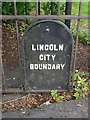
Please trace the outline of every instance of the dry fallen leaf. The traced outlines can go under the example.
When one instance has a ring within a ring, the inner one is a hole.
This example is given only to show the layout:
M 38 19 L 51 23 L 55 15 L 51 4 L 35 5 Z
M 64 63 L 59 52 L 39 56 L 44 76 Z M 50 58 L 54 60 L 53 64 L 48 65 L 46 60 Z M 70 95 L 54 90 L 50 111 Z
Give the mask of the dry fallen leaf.
M 42 104 L 47 105 L 51 104 L 50 101 L 46 101 L 46 102 Z
M 81 107 L 82 105 L 78 103 L 77 106 L 77 107 Z

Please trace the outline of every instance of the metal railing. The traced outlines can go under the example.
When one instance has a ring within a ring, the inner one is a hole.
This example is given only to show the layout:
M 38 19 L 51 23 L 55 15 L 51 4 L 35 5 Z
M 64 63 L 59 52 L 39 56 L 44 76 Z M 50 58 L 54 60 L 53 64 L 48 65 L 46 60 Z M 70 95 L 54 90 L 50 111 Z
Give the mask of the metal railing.
M 64 22 L 70 27 L 70 20 L 77 20 L 77 26 L 76 31 L 77 31 L 76 35 L 75 46 L 75 51 L 74 70 L 75 68 L 75 64 L 77 52 L 78 40 L 79 33 L 78 35 L 78 33 L 80 24 L 80 20 L 84 19 L 88 20 L 86 19 L 90 19 L 90 16 L 86 15 L 81 15 L 82 6 L 82 2 L 79 3 L 78 15 L 70 15 L 71 12 L 70 9 L 68 13 L 68 5 L 70 8 L 71 3 L 67 4 L 67 9 L 66 7 L 67 12 L 66 10 L 66 15 L 60 15 L 60 0 L 58 2 L 58 14 L 56 15 L 40 15 L 40 2 L 36 2 L 36 15 L 33 16 L 29 15 L 17 15 L 17 9 L 15 0 L 14 1 L 14 11 L 15 15 L 0 15 L 0 20 L 14 20 L 16 25 L 16 37 L 18 46 L 19 62 L 19 66 L 21 70 L 21 65 L 20 54 L 19 41 L 20 43 L 19 38 L 19 28 L 18 21 L 20 20 L 24 20 L 37 19 L 35 20 L 40 19 L 54 19 L 59 20 L 63 19 L 67 21 Z M 2 71 L 4 77 L 2 78 L 4 79 L 3 82 L 4 80 L 3 85 L 4 83 L 3 92 L 6 93 L 12 93 L 17 92 L 18 89 L 16 88 L 7 88 L 6 84 L 5 86 L 5 82 L 4 69 L 3 72 Z

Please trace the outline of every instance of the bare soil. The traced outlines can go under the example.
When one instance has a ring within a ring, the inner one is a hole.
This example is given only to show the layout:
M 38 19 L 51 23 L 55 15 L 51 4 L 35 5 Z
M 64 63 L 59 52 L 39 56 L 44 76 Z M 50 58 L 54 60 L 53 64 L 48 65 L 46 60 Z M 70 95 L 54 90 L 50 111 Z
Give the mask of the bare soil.
M 90 46 L 83 44 L 80 42 L 79 41 L 77 52 L 76 65 L 76 69 L 80 71 L 84 71 L 88 72 L 89 68 L 89 60 L 88 62 L 89 58 L 89 48 Z

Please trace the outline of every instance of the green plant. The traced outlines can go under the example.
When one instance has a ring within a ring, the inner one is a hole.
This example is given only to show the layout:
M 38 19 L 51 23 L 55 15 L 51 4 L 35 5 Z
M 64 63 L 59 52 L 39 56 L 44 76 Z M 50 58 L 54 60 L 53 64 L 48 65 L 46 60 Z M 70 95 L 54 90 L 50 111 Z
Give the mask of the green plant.
M 2 2 L 2 14 L 4 15 L 8 14 L 6 15 L 12 15 L 13 13 L 13 7 L 11 6 L 13 6 L 12 2 Z
M 62 96 L 58 95 L 58 91 L 56 90 L 51 90 L 51 95 L 55 101 L 60 102 L 64 100 L 64 96 Z
M 81 42 L 85 44 L 90 44 L 89 33 L 88 34 L 88 29 L 82 29 L 84 30 L 80 30 L 79 33 L 79 37 Z
M 77 99 L 81 98 L 82 97 L 86 97 L 84 96 L 88 93 L 90 86 L 90 79 L 87 78 L 88 74 L 89 73 L 82 72 L 78 72 L 74 74 L 74 80 L 73 85 L 75 88 L 74 87 L 74 92 L 73 96 Z
M 50 15 L 52 13 L 53 15 L 57 15 L 58 12 L 58 2 L 53 2 L 51 3 L 51 2 L 41 2 L 41 5 L 40 6 L 41 6 L 41 13 L 44 13 L 45 15 Z M 61 2 L 61 4 L 60 4 L 60 14 L 64 14 L 65 11 L 65 3 L 64 2 Z M 51 9 L 53 9 L 51 10 Z M 52 12 L 51 12 L 52 11 Z
M 88 29 L 81 29 L 83 30 L 79 30 L 79 37 L 80 41 L 84 44 L 86 44 L 90 45 L 90 40 L 89 36 L 90 38 Z M 74 30 L 73 33 L 74 39 L 76 36 L 76 32 Z
M 80 76 L 81 77 L 88 76 L 90 74 L 87 72 L 76 72 L 73 76 L 74 79 L 76 79 Z

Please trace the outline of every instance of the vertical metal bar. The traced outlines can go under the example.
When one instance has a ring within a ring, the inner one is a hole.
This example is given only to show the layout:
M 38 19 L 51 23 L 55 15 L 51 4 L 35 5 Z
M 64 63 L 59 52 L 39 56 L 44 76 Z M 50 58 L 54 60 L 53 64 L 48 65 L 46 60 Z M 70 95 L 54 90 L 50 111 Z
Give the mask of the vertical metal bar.
M 2 58 L 2 20 L 0 20 L 0 90 L 2 90 L 1 88 L 3 88 L 4 91 L 6 88 L 6 83 L 4 70 Z M 2 2 L 0 2 L 0 15 L 2 15 Z M 2 91 L 0 91 L 0 92 L 1 92 Z
M 27 15 L 27 5 L 26 0 L 25 1 L 25 15 Z
M 75 73 L 76 62 L 77 50 L 78 43 L 79 31 L 80 24 L 80 20 L 79 18 L 77 22 L 77 26 L 76 31 L 77 29 L 76 34 L 76 38 L 75 47 L 75 51 L 74 64 L 74 71 Z M 82 15 L 81 14 L 82 4 L 82 0 L 80 0 L 79 7 L 79 9 L 78 16 Z
M 3 69 L 2 56 L 2 20 L 0 20 L 0 101 L 2 102 L 2 82 L 3 78 L 2 80 Z M 0 2 L 0 15 L 2 15 L 2 2 Z M 0 106 L 0 118 L 2 118 L 2 104 Z
M 25 0 L 25 15 L 28 15 L 28 10 L 27 1 Z M 26 18 L 26 24 L 28 24 L 28 20 Z
M 2 90 L 2 80 L 4 80 L 5 83 L 5 76 L 4 76 L 3 63 L 2 63 L 2 21 L 0 20 L 0 90 Z M 5 84 L 4 84 L 4 89 L 5 89 Z M 0 91 L 0 93 L 2 93 L 2 91 Z M 3 79 L 3 76 L 4 76 L 4 79 Z M 1 10 L 2 8 L 0 8 Z M 1 3 L 0 3 L 1 6 Z M 1 15 L 1 12 L 0 15 Z M 0 7 L 2 7 L 0 6 Z
M 58 0 L 58 17 L 60 14 L 60 0 Z
M 51 0 L 51 15 L 53 15 L 53 2 Z
M 36 0 L 36 15 L 38 15 L 38 0 Z
M 36 15 L 40 15 L 40 1 L 36 0 Z
M 65 15 L 71 15 L 72 4 L 72 0 L 70 0 L 68 3 L 68 0 L 66 0 L 66 6 Z M 71 20 L 65 20 L 65 24 L 70 28 L 70 24 Z
M 4 69 L 2 59 L 2 21 L 0 21 L 0 88 L 2 85 L 3 88 L 4 91 L 6 88 L 6 83 Z M 3 81 L 2 82 L 2 80 L 3 80 Z M 4 84 L 2 84 L 2 83 L 3 83 Z
M 40 15 L 40 2 L 38 2 L 38 15 Z
M 18 50 L 19 62 L 20 74 L 21 82 L 22 80 L 22 73 L 21 70 L 22 72 L 21 67 L 22 67 L 21 64 L 21 56 L 20 51 L 19 38 L 19 26 L 18 28 L 19 24 L 18 26 L 18 20 L 15 20 L 16 26 L 16 37 L 18 46 Z M 17 14 L 16 1 L 17 0 L 14 0 L 14 7 L 15 17 Z
M 17 11 L 16 4 L 16 0 L 14 0 L 14 11 L 15 17 L 17 15 Z
M 1 64 L 2 70 L 1 68 L 2 72 L 2 77 L 3 83 L 2 81 L 3 85 L 2 83 L 3 90 L 6 90 L 6 83 L 5 76 L 4 69 L 2 61 L 1 60 Z M 0 55 L 2 53 L 1 51 Z
M 90 14 L 90 0 L 88 3 L 88 39 L 90 42 L 90 16 L 89 18 Z M 90 56 L 88 56 L 88 72 L 90 72 L 90 62 L 89 64 L 90 60 Z M 89 47 L 87 52 L 90 53 L 90 49 Z M 89 75 L 90 75 L 90 74 L 89 73 Z M 89 77 L 90 79 L 90 76 Z

